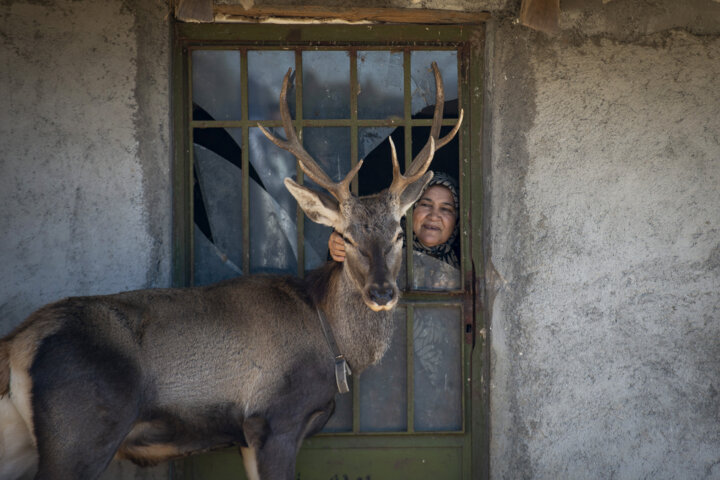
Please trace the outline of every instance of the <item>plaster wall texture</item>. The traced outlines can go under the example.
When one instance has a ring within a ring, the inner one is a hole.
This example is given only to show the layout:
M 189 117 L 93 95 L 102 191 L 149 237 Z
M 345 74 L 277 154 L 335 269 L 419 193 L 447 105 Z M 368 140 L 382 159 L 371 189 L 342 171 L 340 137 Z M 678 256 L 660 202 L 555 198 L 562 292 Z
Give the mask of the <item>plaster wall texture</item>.
M 0 4 L 0 165 L 0 335 L 7 333 L 37 307 L 66 296 L 98 294 L 152 286 L 170 285 L 170 246 L 169 45 L 168 8 L 164 1 L 56 1 L 7 1 Z M 127 462 L 113 462 L 102 477 L 106 479 L 167 479 L 168 464 L 143 470 Z
M 562 30 L 572 30 L 585 36 L 595 35 L 608 36 L 617 39 L 642 41 L 642 37 L 649 34 L 660 32 L 675 28 L 680 28 L 699 35 L 717 34 L 720 30 L 720 0 L 684 0 L 680 2 L 673 0 L 637 0 L 633 1 L 613 0 L 594 1 L 590 0 L 563 0 L 561 5 L 560 26 Z
M 112 223 L 132 210 L 112 212 L 113 202 L 107 202 L 113 196 L 138 204 L 142 200 L 137 168 L 133 173 L 133 162 L 108 162 L 106 156 L 121 153 L 127 158 L 135 155 L 135 143 L 128 111 L 130 92 L 118 86 L 131 83 L 133 71 L 126 68 L 135 47 L 126 39 L 120 39 L 104 53 L 120 62 L 107 62 L 99 51 L 93 56 L 104 26 L 100 21 L 87 26 L 85 46 L 80 40 L 81 30 L 77 24 L 70 30 L 66 24 L 68 17 L 55 8 L 30 3 L 14 3 L 7 7 L 3 29 L 5 36 L 3 82 L 8 95 L 3 95 L 3 138 L 6 143 L 2 166 L 3 220 L 3 236 L 2 243 L 5 274 L 3 292 L 18 287 L 17 295 L 38 294 L 33 287 L 40 288 L 47 281 L 46 300 L 63 296 L 68 288 L 86 290 L 100 273 L 88 276 L 93 268 L 103 268 L 103 264 L 78 265 L 85 255 L 93 256 L 93 247 L 104 234 L 118 235 L 117 226 Z M 68 269 L 82 268 L 75 282 L 68 281 Z M 119 18 L 121 28 L 130 29 L 132 18 Z M 4 311 L 4 320 L 16 313 Z M 92 229 L 88 232 L 82 231 L 84 223 Z M 96 62 L 88 63 L 88 55 L 95 58 Z M 133 181 L 124 182 L 127 173 Z M 106 16 L 108 12 L 96 12 Z
M 3 147 L 0 156 L 0 260 L 0 334 L 6 333 L 40 305 L 67 296 L 107 293 L 151 286 L 167 286 L 170 281 L 170 249 L 169 45 L 168 6 L 162 1 L 11 1 L 0 4 L 0 135 Z
M 489 28 L 488 129 L 486 245 L 491 306 L 491 471 L 495 479 L 615 478 L 620 479 L 720 478 L 720 181 L 720 38 L 673 30 L 626 42 L 602 36 L 561 35 L 553 40 L 503 20 Z

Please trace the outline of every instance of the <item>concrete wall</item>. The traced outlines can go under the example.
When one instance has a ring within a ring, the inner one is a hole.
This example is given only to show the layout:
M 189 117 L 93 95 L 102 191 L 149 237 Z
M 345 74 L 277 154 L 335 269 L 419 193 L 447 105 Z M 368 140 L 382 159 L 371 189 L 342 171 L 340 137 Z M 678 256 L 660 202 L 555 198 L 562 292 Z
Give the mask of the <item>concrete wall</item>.
M 0 4 L 0 112 L 0 137 L 3 141 L 0 156 L 0 260 L 3 274 L 0 278 L 0 334 L 5 333 L 35 308 L 64 296 L 102 293 L 169 284 L 170 258 L 169 38 L 168 8 L 163 1 L 57 1 L 48 2 L 12 1 Z
M 169 8 L 163 0 L 79 0 L 55 0 L 51 1 L 5 1 L 0 4 L 0 184 L 0 334 L 4 334 L 36 308 L 48 302 L 70 295 L 100 294 L 151 286 L 168 286 L 170 281 L 170 209 Z M 104 478 L 166 478 L 167 466 L 141 471 L 126 462 L 112 465 Z
M 493 478 L 720 478 L 720 187 L 720 36 L 720 3 L 707 0 L 649 2 L 562 0 L 561 32 L 556 37 L 534 32 L 515 23 L 519 2 L 457 0 L 449 6 L 495 13 L 488 25 L 485 236 L 488 266 L 488 315 L 491 356 L 491 469 Z M 13 0 L 0 3 L 0 142 L 0 266 L 0 334 L 8 331 L 35 308 L 59 297 L 170 284 L 170 201 L 169 8 L 165 1 Z M 139 471 L 127 463 L 114 464 L 104 478 L 164 478 L 167 466 Z M 373 6 L 448 8 L 441 1 L 378 1 Z
M 487 195 L 486 239 L 491 293 L 491 466 L 493 479 L 556 478 L 681 479 L 720 478 L 720 163 L 720 5 L 706 2 L 707 9 L 653 17 L 651 8 L 628 11 L 619 6 L 584 8 L 580 5 L 563 11 L 563 31 L 555 37 L 534 33 L 505 18 L 492 22 L 489 35 Z M 703 19 L 699 24 L 676 25 L 688 18 Z M 643 22 L 626 29 L 628 22 Z

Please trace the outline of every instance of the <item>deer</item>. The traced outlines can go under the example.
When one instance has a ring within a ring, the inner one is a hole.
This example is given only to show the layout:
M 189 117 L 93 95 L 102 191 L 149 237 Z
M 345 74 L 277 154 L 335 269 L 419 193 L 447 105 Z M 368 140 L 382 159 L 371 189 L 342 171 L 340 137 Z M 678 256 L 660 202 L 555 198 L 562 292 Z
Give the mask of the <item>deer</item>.
M 401 264 L 403 239 L 400 220 L 434 175 L 428 169 L 436 150 L 454 138 L 462 121 L 462 112 L 449 134 L 439 138 L 444 99 L 443 82 L 435 62 L 436 103 L 429 140 L 402 174 L 392 145 L 393 179 L 388 189 L 360 198 L 350 192 L 350 183 L 363 164 L 360 160 L 341 181 L 334 182 L 305 150 L 294 127 L 286 97 L 292 69 L 284 76 L 279 105 L 285 140 L 260 127 L 269 140 L 295 156 L 302 171 L 327 193 L 317 192 L 287 177 L 283 182 L 309 219 L 339 231 L 346 244 L 346 262 L 329 262 L 304 276 L 246 275 L 207 286 L 140 290 L 104 295 L 67 298 L 40 308 L 0 341 L 0 479 L 14 479 L 34 474 L 35 479 L 96 479 L 115 457 L 145 466 L 230 445 L 239 446 L 247 476 L 253 480 L 293 480 L 296 456 L 304 439 L 320 431 L 333 413 L 336 395 L 348 391 L 347 375 L 357 375 L 380 360 L 388 348 L 394 327 L 393 312 L 400 296 L 396 281 Z

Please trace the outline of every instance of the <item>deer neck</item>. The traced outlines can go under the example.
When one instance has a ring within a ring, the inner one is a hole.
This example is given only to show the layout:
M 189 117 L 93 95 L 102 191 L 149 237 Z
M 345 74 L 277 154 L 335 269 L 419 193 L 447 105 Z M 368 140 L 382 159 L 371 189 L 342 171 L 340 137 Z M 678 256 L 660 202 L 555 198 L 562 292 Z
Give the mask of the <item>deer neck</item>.
M 347 273 L 340 265 L 331 263 L 327 270 L 327 282 L 324 294 L 316 297 L 316 304 L 322 311 L 327 319 L 340 351 L 346 358 L 353 372 L 358 374 L 366 368 L 378 362 L 386 351 L 390 343 L 394 328 L 393 311 L 387 311 L 375 312 L 368 307 Z

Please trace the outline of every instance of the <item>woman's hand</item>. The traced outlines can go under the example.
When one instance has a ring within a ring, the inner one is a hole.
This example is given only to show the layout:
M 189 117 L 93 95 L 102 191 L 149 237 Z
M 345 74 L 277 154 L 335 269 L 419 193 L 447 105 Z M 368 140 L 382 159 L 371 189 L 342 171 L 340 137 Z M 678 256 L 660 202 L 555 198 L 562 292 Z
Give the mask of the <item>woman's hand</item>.
M 343 262 L 345 259 L 345 248 L 344 241 L 340 235 L 337 232 L 333 231 L 330 236 L 328 242 L 328 246 L 330 254 L 332 259 L 338 262 Z

